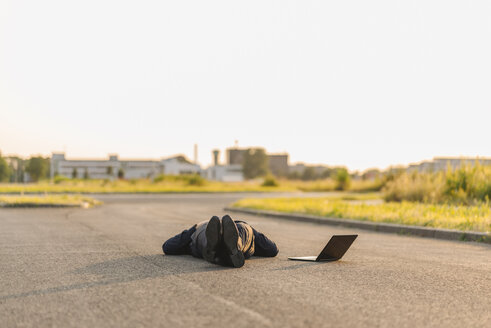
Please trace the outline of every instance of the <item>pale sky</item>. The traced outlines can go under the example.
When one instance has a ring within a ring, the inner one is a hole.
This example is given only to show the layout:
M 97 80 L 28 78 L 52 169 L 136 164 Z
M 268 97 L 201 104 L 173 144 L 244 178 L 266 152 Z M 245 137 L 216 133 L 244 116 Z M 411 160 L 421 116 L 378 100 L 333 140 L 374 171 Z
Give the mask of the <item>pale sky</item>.
M 107 157 L 107 153 L 117 153 L 122 157 L 160 158 L 182 153 L 193 158 L 193 144 L 198 143 L 200 164 L 208 164 L 212 161 L 211 150 L 217 148 L 223 150 L 238 141 L 240 146 L 263 146 L 270 152 L 289 152 L 291 164 L 297 161 L 347 166 L 355 170 L 415 162 L 437 156 L 491 156 L 491 2 L 463 0 L 381 1 L 284 1 L 103 1 L 6 1 L 0 0 L 0 149 L 3 154 L 49 154 L 53 151 L 66 151 L 67 157 Z

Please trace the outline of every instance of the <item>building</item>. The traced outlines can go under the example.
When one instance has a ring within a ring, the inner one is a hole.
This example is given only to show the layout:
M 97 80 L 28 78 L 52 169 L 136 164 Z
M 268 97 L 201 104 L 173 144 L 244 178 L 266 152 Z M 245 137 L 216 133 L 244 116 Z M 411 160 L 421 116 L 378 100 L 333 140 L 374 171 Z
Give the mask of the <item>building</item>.
M 293 173 L 298 175 L 302 175 L 307 168 L 312 169 L 316 176 L 317 175 L 321 175 L 325 173 L 327 169 L 328 170 L 332 169 L 332 168 L 326 165 L 307 165 L 303 163 L 296 163 L 296 164 L 289 166 L 289 173 Z
M 289 172 L 289 168 L 288 159 L 289 155 L 286 153 L 282 154 L 268 154 L 268 161 L 269 169 L 272 174 L 276 176 L 287 176 Z
M 51 159 L 51 165 L 50 172 L 52 179 L 55 175 L 59 175 L 71 178 L 112 179 L 121 176 L 128 179 L 148 178 L 152 178 L 160 174 L 178 175 L 181 174 L 200 174 L 201 170 L 200 166 L 189 161 L 183 156 L 177 156 L 165 159 L 158 160 L 128 159 L 120 160 L 117 155 L 109 155 L 109 159 L 66 159 L 64 153 L 53 153 Z
M 288 165 L 289 155 L 286 153 L 282 153 L 280 154 L 267 154 L 268 160 L 268 166 L 271 173 L 277 176 L 284 176 L 288 175 L 289 171 L 289 163 Z M 226 150 L 227 158 L 227 165 L 243 165 L 245 154 L 247 151 L 264 150 L 261 148 L 236 148 L 229 148 Z
M 213 165 L 206 169 L 204 173 L 205 178 L 209 180 L 221 181 L 226 182 L 240 182 L 244 180 L 243 170 L 242 163 L 238 164 L 233 164 L 219 165 L 219 150 L 215 150 L 212 152 L 213 156 Z M 230 158 L 228 155 L 227 162 Z M 226 153 L 229 155 L 229 152 Z M 235 156 L 235 154 L 231 156 Z
M 429 161 L 424 161 L 417 163 L 410 164 L 407 169 L 408 172 L 414 172 L 412 171 L 423 172 L 428 172 L 443 171 L 447 169 L 447 168 L 456 169 L 464 165 L 475 165 L 477 162 L 481 165 L 491 165 L 491 158 L 483 158 L 475 157 L 477 158 L 463 157 L 436 157 Z
M 244 177 L 242 167 L 242 165 L 234 165 L 214 165 L 209 167 L 205 172 L 205 179 L 226 182 L 239 182 L 244 181 Z
M 227 164 L 230 165 L 243 165 L 244 158 L 245 152 L 249 150 L 248 149 L 242 148 L 229 148 L 226 150 L 227 158 Z

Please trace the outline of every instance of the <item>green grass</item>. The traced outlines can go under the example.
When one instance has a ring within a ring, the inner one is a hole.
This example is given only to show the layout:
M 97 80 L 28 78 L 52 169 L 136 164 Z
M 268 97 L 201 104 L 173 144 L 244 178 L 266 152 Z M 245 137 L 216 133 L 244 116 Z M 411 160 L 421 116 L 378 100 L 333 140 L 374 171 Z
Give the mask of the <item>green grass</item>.
M 354 203 L 340 199 L 321 197 L 319 198 L 277 198 L 255 199 L 242 199 L 232 205 L 236 207 L 292 213 L 302 213 L 320 216 L 352 219 L 366 221 L 402 224 L 470 231 L 491 232 L 491 209 L 488 203 L 472 206 L 462 206 L 443 204 L 429 204 L 409 202 L 404 201 L 375 204 L 359 202 Z
M 473 165 L 464 165 L 456 169 L 448 168 L 446 172 L 440 171 L 436 172 L 412 173 L 403 173 L 395 177 L 392 181 L 388 181 L 383 189 L 385 201 L 416 201 L 428 203 L 450 203 L 466 205 L 475 205 L 481 203 L 485 203 L 491 201 L 491 166 L 483 166 L 477 163 Z
M 208 192 L 214 193 L 231 192 L 279 192 L 294 191 L 298 189 L 289 184 L 284 184 L 277 186 L 262 186 L 260 181 L 233 183 L 216 182 L 203 180 L 197 181 L 190 179 L 165 179 L 162 181 L 155 182 L 145 179 L 137 180 L 117 180 L 113 181 L 101 180 L 64 180 L 58 183 L 41 182 L 33 184 L 0 184 L 0 193 L 16 193 L 20 194 L 39 193 L 112 193 L 185 193 Z
M 92 180 L 74 179 L 56 179 L 54 183 L 47 181 L 42 181 L 38 183 L 22 184 L 18 184 L 0 183 L 0 194 L 32 194 L 43 193 L 57 194 L 72 193 L 76 194 L 81 193 L 201 193 L 249 192 L 283 192 L 310 191 L 314 192 L 333 191 L 335 187 L 333 180 L 308 181 L 296 181 L 277 179 L 258 180 L 239 182 L 225 182 L 209 181 L 196 176 L 160 176 L 155 179 L 116 180 L 112 181 L 91 179 Z M 358 189 L 355 191 L 364 191 L 364 189 Z
M 31 207 L 42 206 L 53 206 L 57 205 L 74 206 L 89 207 L 100 204 L 102 203 L 92 198 L 78 195 L 54 195 L 32 196 L 4 195 L 0 197 L 0 207 L 23 207 L 27 206 Z

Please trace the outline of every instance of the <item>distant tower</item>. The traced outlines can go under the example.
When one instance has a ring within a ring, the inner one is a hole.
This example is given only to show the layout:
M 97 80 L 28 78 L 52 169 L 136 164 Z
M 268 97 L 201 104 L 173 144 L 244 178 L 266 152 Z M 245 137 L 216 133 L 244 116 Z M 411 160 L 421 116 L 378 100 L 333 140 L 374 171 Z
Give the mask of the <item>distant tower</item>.
M 220 151 L 218 150 L 213 150 L 214 166 L 217 166 L 218 164 L 218 160 Z
M 198 146 L 196 143 L 194 146 L 194 164 L 198 164 Z

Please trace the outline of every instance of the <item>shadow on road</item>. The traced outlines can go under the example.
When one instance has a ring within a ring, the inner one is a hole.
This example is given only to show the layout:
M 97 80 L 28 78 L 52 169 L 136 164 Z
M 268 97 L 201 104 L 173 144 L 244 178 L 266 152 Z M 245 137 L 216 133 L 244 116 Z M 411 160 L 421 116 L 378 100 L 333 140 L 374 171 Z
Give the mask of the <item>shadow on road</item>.
M 191 273 L 228 270 L 233 268 L 217 266 L 189 256 L 167 256 L 159 254 L 145 255 L 121 258 L 102 262 L 86 266 L 67 273 L 69 274 L 82 275 L 87 280 L 91 278 L 95 275 L 100 279 L 96 281 L 90 281 L 41 289 L 34 290 L 22 293 L 0 296 L 0 300 L 6 300 L 31 296 L 52 294 L 69 291 L 85 289 L 152 278 L 177 275 Z
M 349 264 L 349 262 L 343 261 L 333 261 L 331 262 L 303 262 L 288 266 L 275 269 L 274 270 L 274 271 L 278 271 L 293 270 L 301 268 L 316 266 L 322 266 L 329 265 L 333 266 L 334 265 L 338 266 L 345 265 Z

